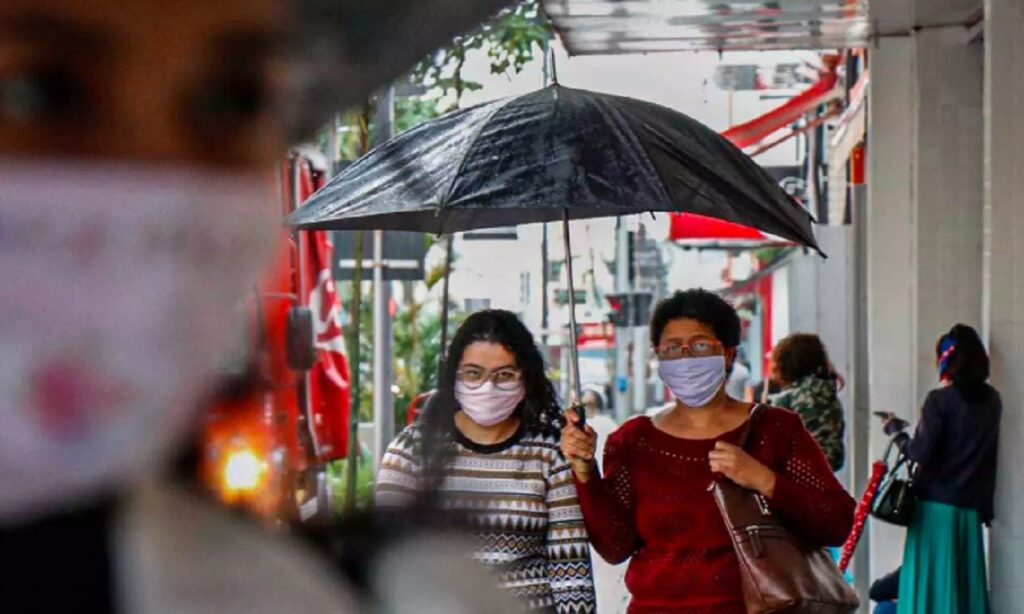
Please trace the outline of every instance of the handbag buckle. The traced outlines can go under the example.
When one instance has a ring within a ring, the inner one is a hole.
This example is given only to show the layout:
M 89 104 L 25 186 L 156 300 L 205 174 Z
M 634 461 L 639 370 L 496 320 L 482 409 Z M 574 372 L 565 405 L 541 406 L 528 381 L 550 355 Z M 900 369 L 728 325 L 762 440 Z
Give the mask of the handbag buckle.
M 763 516 L 771 516 L 771 511 L 767 501 L 764 496 L 759 493 L 755 493 L 754 497 Z
M 763 543 L 760 534 L 760 527 L 756 525 L 750 525 L 746 529 L 756 558 L 763 558 L 765 554 Z

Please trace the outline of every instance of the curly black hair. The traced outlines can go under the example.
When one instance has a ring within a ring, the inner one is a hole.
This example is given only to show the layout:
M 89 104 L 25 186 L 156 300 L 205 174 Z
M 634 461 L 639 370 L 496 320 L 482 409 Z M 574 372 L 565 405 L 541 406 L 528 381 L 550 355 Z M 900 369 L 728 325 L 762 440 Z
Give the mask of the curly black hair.
M 525 398 L 516 410 L 524 432 L 533 435 L 557 437 L 563 424 L 559 399 L 554 387 L 546 375 L 544 360 L 530 332 L 514 313 L 504 310 L 492 309 L 475 312 L 464 321 L 452 339 L 437 390 L 428 401 L 420 419 L 420 428 L 423 439 L 424 474 L 435 481 L 441 479 L 451 457 L 451 437 L 454 427 L 454 417 L 459 407 L 454 391 L 457 373 L 462 356 L 468 346 L 476 341 L 499 343 L 515 356 L 517 367 L 522 371 L 525 388 Z
M 823 379 L 834 379 L 835 375 L 832 370 L 830 361 L 825 347 L 818 335 L 809 333 L 794 333 L 779 341 L 772 350 L 772 361 L 783 384 L 792 384 L 810 375 L 814 375 Z
M 936 341 L 936 360 L 942 355 L 941 345 L 943 340 L 948 337 L 954 342 L 955 348 L 949 358 L 946 372 L 954 386 L 967 401 L 980 401 L 986 399 L 991 390 L 986 383 L 990 375 L 990 360 L 981 338 L 975 329 L 966 324 L 956 324 L 944 335 Z
M 739 317 L 735 309 L 719 295 L 701 288 L 695 288 L 677 292 L 657 304 L 650 321 L 650 338 L 652 346 L 658 346 L 664 329 L 670 321 L 683 318 L 694 319 L 711 327 L 719 341 L 727 348 L 735 348 L 740 344 L 741 326 Z

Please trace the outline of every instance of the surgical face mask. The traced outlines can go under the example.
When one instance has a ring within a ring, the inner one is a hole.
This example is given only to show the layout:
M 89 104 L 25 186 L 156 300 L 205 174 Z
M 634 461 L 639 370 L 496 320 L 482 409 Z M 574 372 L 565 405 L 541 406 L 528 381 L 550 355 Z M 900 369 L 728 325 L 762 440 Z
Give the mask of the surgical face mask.
M 670 389 L 676 398 L 688 407 L 703 407 L 710 403 L 726 380 L 726 362 L 724 356 L 709 356 L 707 357 L 687 357 L 659 361 L 658 368 L 659 377 Z
M 0 523 L 72 504 L 103 490 L 112 490 L 155 470 L 188 428 L 226 350 L 236 340 L 246 313 L 241 308 L 273 243 L 273 191 L 271 179 L 261 174 L 226 174 L 187 168 L 0 161 L 0 450 Z
M 525 386 L 521 383 L 515 387 L 507 390 L 497 388 L 492 381 L 489 380 L 477 388 L 473 389 L 458 381 L 455 384 L 455 396 L 463 412 L 476 423 L 482 426 L 492 426 L 500 423 L 510 417 L 525 397 Z

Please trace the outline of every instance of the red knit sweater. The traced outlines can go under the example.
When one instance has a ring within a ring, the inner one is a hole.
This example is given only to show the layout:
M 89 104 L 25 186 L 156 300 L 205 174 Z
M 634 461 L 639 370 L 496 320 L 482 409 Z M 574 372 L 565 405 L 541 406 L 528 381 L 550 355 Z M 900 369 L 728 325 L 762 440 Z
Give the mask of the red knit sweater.
M 607 441 L 604 454 L 604 476 L 576 486 L 592 545 L 608 562 L 616 563 L 631 558 L 625 581 L 632 595 L 630 614 L 661 612 L 732 614 L 745 614 L 737 560 L 724 523 L 708 488 L 713 478 L 707 457 L 717 440 L 694 440 L 678 438 L 657 429 L 648 417 L 640 417 L 624 423 Z M 778 474 L 771 506 L 792 531 L 817 546 L 840 545 L 846 538 L 853 522 L 855 503 L 835 478 L 824 455 L 796 413 L 771 407 L 758 413 L 747 451 Z M 716 438 L 737 444 L 743 426 Z

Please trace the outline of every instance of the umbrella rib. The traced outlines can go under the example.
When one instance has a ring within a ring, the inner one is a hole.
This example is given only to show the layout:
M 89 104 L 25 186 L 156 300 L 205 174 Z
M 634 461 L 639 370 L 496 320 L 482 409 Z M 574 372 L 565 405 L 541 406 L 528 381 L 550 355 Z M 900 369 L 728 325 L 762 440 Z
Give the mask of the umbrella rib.
M 515 99 L 511 97 L 495 105 L 495 107 L 480 123 L 469 140 L 469 143 L 461 157 L 443 196 L 442 201 L 437 204 L 438 214 L 442 212 L 443 207 L 450 202 L 455 185 L 470 157 L 482 132 L 496 115 Z M 444 220 L 441 220 L 441 226 L 442 232 L 439 234 L 443 234 Z
M 627 137 L 627 141 L 644 161 L 646 161 L 648 167 L 656 179 L 656 186 L 660 191 L 660 195 L 665 203 L 670 206 L 674 206 L 674 201 L 669 195 L 668 190 L 662 178 L 658 172 L 648 153 L 641 144 L 638 136 L 634 131 L 630 123 L 626 120 L 621 112 L 615 106 L 608 103 L 608 101 L 598 97 L 593 98 L 606 109 L 608 115 L 614 117 L 617 123 L 623 128 L 623 132 Z

